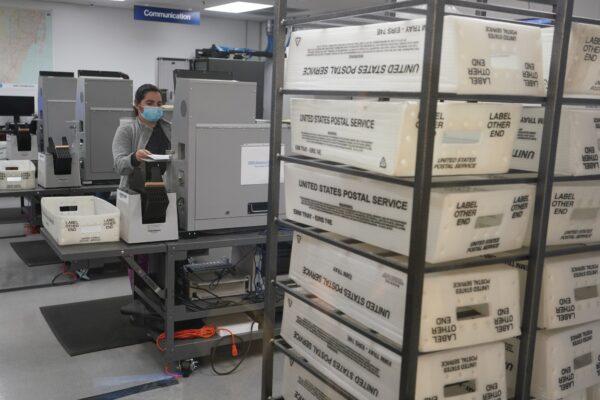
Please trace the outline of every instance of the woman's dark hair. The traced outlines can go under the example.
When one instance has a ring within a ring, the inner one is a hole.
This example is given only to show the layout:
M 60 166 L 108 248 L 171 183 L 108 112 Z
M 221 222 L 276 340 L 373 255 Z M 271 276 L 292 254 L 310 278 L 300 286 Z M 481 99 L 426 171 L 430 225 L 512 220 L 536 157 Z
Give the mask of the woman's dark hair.
M 158 87 L 152 84 L 142 84 L 136 91 L 134 101 L 135 105 L 136 105 L 140 104 L 147 94 L 151 92 L 156 92 L 160 93 Z M 136 117 L 139 113 L 139 112 L 134 106 L 134 110 Z

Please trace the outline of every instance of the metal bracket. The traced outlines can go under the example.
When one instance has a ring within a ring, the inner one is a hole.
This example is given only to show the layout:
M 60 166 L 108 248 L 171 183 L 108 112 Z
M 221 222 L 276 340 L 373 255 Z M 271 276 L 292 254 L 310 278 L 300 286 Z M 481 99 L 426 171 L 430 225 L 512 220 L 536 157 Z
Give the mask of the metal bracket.
M 130 268 L 156 293 L 163 301 L 166 297 L 165 290 L 158 286 L 142 268 L 137 263 L 132 256 L 123 256 L 122 258 L 126 261 Z

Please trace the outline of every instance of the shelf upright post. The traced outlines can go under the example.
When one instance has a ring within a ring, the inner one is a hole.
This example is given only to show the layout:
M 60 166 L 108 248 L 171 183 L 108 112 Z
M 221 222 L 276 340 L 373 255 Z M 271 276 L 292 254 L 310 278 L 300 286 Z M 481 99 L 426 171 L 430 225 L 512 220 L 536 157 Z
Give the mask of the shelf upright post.
M 556 8 L 555 27 L 551 60 L 548 83 L 547 97 L 541 146 L 538 179 L 536 191 L 534 215 L 527 275 L 522 327 L 522 333 L 520 342 L 515 398 L 519 400 L 529 400 L 533 365 L 541 290 L 550 207 L 552 200 L 552 194 L 556 153 L 563 98 L 563 93 L 571 26 L 571 21 L 573 9 L 573 0 L 559 0 Z
M 266 400 L 272 398 L 273 382 L 273 369 L 274 339 L 277 288 L 276 284 L 278 249 L 278 229 L 277 218 L 279 214 L 280 178 L 281 165 L 279 159 L 281 144 L 283 95 L 281 90 L 283 86 L 286 31 L 286 27 L 282 24 L 287 8 L 287 0 L 274 0 L 274 44 L 273 55 L 271 115 L 270 136 L 270 155 L 269 174 L 267 246 L 267 253 L 265 269 L 265 299 L 263 329 L 262 385 L 261 394 L 261 399 Z
M 445 0 L 428 0 L 420 100 L 418 137 L 416 151 L 416 163 L 413 193 L 409 259 L 408 263 L 409 269 L 407 283 L 406 307 L 404 325 L 400 399 L 415 399 L 416 387 L 418 360 L 423 283 L 425 272 L 425 260 L 427 244 L 427 234 L 429 214 L 436 118 L 439 84 L 440 65 L 445 7 Z

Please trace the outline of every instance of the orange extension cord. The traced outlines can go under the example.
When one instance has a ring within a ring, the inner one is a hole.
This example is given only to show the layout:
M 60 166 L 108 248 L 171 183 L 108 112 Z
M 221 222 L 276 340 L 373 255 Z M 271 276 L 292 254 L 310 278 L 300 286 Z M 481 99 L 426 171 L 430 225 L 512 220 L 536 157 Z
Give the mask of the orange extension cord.
M 231 347 L 231 353 L 233 357 L 238 357 L 238 348 L 235 342 L 235 335 L 229 329 L 216 327 L 213 325 L 207 325 L 199 329 L 191 329 L 176 331 L 174 335 L 174 340 L 185 340 L 201 338 L 204 339 L 208 339 L 214 337 L 219 332 L 225 332 L 229 334 L 232 342 Z M 161 342 L 166 338 L 166 334 L 163 332 L 156 338 L 156 346 L 162 353 L 166 350 L 161 346 Z

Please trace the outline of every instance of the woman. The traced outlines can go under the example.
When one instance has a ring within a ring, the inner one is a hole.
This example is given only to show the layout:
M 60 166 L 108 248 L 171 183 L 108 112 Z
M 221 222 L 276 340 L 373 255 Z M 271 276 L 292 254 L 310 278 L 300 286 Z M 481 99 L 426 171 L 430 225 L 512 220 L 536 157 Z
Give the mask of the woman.
M 128 177 L 139 164 L 151 154 L 165 154 L 170 148 L 171 127 L 169 123 L 163 120 L 162 98 L 158 88 L 151 84 L 144 84 L 138 88 L 135 94 L 134 109 L 136 118 L 134 122 L 120 126 L 117 130 L 113 141 L 112 148 L 115 170 L 121 176 L 120 187 L 128 188 Z
M 170 148 L 170 142 L 171 128 L 169 123 L 163 120 L 162 98 L 158 88 L 151 84 L 144 84 L 136 90 L 134 102 L 134 111 L 137 118 L 131 123 L 120 126 L 117 130 L 113 141 L 112 148 L 115 170 L 121 177 L 120 188 L 128 188 L 128 178 L 132 171 L 152 154 L 165 154 Z M 136 260 L 143 270 L 148 271 L 149 258 L 145 255 L 136 256 Z M 128 273 L 133 287 L 133 273 L 129 268 Z

